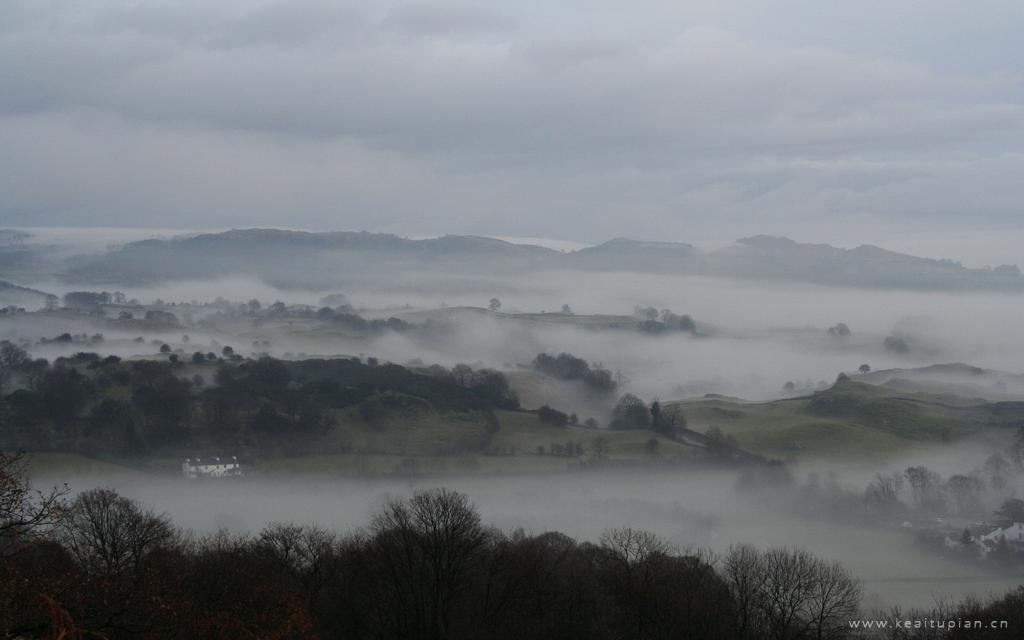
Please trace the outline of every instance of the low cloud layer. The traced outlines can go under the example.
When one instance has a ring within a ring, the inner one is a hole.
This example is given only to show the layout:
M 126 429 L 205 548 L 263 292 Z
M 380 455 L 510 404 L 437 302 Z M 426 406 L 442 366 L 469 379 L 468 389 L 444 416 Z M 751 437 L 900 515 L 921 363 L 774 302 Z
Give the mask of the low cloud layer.
M 953 3 L 859 2 L 856 11 L 791 0 L 766 9 L 755 2 L 642 3 L 625 10 L 611 3 L 527 4 L 316 2 L 135 3 L 95 0 L 74 4 L 7 0 L 0 2 L 0 216 L 3 225 L 187 227 L 278 226 L 430 233 L 449 232 L 539 236 L 591 241 L 622 235 L 713 242 L 762 231 L 826 241 L 867 240 L 926 228 L 1019 230 L 1024 131 L 1019 47 L 1012 35 L 1024 22 L 1024 12 L 1016 2 L 988 2 L 967 7 Z

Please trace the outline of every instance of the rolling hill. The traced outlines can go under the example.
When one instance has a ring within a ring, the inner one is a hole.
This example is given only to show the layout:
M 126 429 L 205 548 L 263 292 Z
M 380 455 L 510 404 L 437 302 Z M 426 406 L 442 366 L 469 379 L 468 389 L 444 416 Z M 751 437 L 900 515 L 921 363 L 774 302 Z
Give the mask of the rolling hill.
M 11 306 L 24 307 L 30 309 L 37 309 L 42 308 L 45 304 L 49 294 L 45 292 L 30 288 L 21 286 L 7 281 L 0 280 L 0 307 Z
M 971 269 L 953 261 L 910 256 L 867 245 L 848 250 L 822 244 L 799 243 L 785 238 L 762 236 L 741 239 L 728 246 L 703 252 L 686 243 L 636 241 L 621 238 L 575 251 L 564 251 L 484 237 L 452 235 L 416 240 L 393 235 L 362 232 L 305 232 L 270 229 L 246 229 L 173 238 L 136 241 L 99 255 L 79 256 L 68 261 L 62 277 L 78 282 L 123 284 L 247 274 L 282 287 L 329 288 L 357 275 L 394 274 L 399 272 L 474 273 L 516 274 L 546 269 L 609 270 L 783 280 L 839 286 L 901 288 L 935 290 L 1024 290 L 1024 277 L 1014 264 L 990 269 Z
M 768 456 L 786 458 L 830 457 L 851 459 L 898 454 L 916 447 L 946 445 L 974 437 L 1010 437 L 1024 422 L 1024 402 L 1010 401 L 995 402 L 954 396 L 940 396 L 847 380 L 809 396 L 758 403 L 718 397 L 710 397 L 673 403 L 668 406 L 685 414 L 691 429 L 702 431 L 713 426 L 736 438 L 743 449 Z

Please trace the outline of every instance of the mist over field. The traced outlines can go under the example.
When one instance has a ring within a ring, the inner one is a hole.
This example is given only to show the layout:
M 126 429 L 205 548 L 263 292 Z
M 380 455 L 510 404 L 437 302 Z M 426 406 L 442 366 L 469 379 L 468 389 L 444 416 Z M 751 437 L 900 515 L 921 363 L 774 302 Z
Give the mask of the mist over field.
M 374 539 L 382 514 L 444 487 L 465 496 L 476 515 L 503 540 L 542 540 L 552 532 L 605 549 L 621 531 L 647 531 L 680 556 L 698 558 L 727 578 L 742 545 L 838 565 L 857 586 L 856 610 L 862 617 L 901 608 L 926 617 L 974 602 L 997 603 L 1022 580 L 1019 550 L 997 537 L 1013 529 L 1023 489 L 1024 339 L 1014 325 L 1024 314 L 1024 299 L 1017 291 L 961 289 L 958 270 L 914 287 L 827 285 L 797 273 L 710 275 L 667 272 L 661 262 L 638 261 L 631 246 L 628 268 L 544 264 L 515 268 L 482 260 L 476 269 L 454 268 L 448 256 L 435 266 L 390 268 L 388 255 L 360 248 L 356 267 L 296 285 L 301 256 L 282 280 L 273 269 L 253 276 L 236 267 L 204 278 L 172 276 L 137 283 L 129 271 L 90 282 L 94 267 L 151 235 L 124 234 L 105 246 L 97 232 L 82 240 L 62 234 L 8 249 L 41 256 L 2 291 L 9 304 L 0 320 L 6 370 L 3 447 L 28 451 L 31 487 L 68 487 L 65 497 L 76 510 L 103 496 L 119 496 L 199 545 L 274 539 L 284 531 L 329 531 L 345 540 Z M 237 477 L 182 477 L 189 465 L 217 464 L 241 460 Z M 166 233 L 168 247 L 191 235 Z
M 300 353 L 330 356 L 364 354 L 399 363 L 418 358 L 428 363 L 478 362 L 498 369 L 529 362 L 538 352 L 569 352 L 625 374 L 643 396 L 673 396 L 719 392 L 756 400 L 778 397 L 785 381 L 831 382 L 840 371 L 852 371 L 865 362 L 876 369 L 907 368 L 957 362 L 1015 372 L 1024 358 L 1024 339 L 1013 326 L 1024 314 L 1024 301 L 1017 296 L 989 293 L 960 293 L 838 288 L 818 285 L 634 273 L 550 271 L 525 276 L 403 273 L 357 277 L 343 290 L 351 304 L 370 317 L 396 316 L 412 321 L 442 315 L 454 326 L 444 338 L 427 343 L 400 334 L 371 338 L 303 333 L 284 324 L 245 329 L 237 338 L 198 328 L 188 330 L 193 339 L 250 341 L 270 340 L 269 354 Z M 638 336 L 551 322 L 517 323 L 455 308 L 482 308 L 493 295 L 500 298 L 504 312 L 555 313 L 566 303 L 577 314 L 631 314 L 636 307 L 668 308 L 695 317 L 702 335 Z M 128 297 L 143 301 L 210 302 L 221 296 L 240 303 L 252 299 L 312 305 L 336 290 L 298 291 L 274 287 L 255 279 L 236 276 L 200 281 L 186 281 L 122 289 Z M 16 331 L 36 339 L 62 332 L 66 323 L 27 321 Z M 61 293 L 84 288 L 53 280 L 30 283 L 33 287 Z M 913 346 L 907 353 L 896 353 L 883 347 L 887 336 L 905 337 Z M 826 330 L 841 321 L 851 328 L 851 335 L 837 340 Z M 168 341 L 181 337 L 177 331 L 155 334 Z M 136 337 L 129 331 L 113 330 L 107 336 Z M 126 347 L 117 354 L 146 353 L 145 349 Z
M 1024 87 L 1021 64 L 1022 2 L 733 0 L 466 3 L 458 0 L 0 1 L 0 638 L 139 640 L 381 640 L 967 640 L 1024 637 Z
M 826 559 L 842 562 L 866 583 L 866 605 L 883 609 L 893 605 L 927 608 L 940 601 L 1000 594 L 1016 585 L 1020 579 L 990 568 L 972 566 L 953 559 L 937 558 L 917 546 L 898 528 L 879 528 L 857 521 L 798 512 L 793 495 L 745 495 L 736 488 L 737 475 L 730 471 L 663 473 L 638 472 L 529 477 L 454 477 L 442 479 L 343 479 L 297 473 L 254 479 L 245 483 L 197 487 L 179 478 L 142 478 L 132 475 L 73 475 L 76 488 L 109 487 L 167 513 L 179 525 L 207 535 L 223 529 L 254 534 L 275 521 L 314 524 L 347 531 L 363 529 L 386 501 L 441 484 L 467 494 L 480 510 L 483 521 L 507 531 L 524 529 L 533 535 L 556 530 L 582 540 L 597 541 L 605 530 L 629 526 L 653 531 L 681 549 L 704 548 L 723 555 L 733 544 L 752 544 L 762 547 L 803 547 Z M 853 488 L 870 475 L 867 469 L 840 470 L 841 479 Z M 60 478 L 42 473 L 36 480 L 44 484 Z M 796 471 L 802 475 L 819 466 L 812 463 Z

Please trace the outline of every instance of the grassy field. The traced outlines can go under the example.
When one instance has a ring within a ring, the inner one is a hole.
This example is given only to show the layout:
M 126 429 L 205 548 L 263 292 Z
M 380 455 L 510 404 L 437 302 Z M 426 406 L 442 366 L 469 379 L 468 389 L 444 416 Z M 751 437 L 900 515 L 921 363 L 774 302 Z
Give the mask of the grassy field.
M 445 455 L 451 452 L 464 449 L 482 441 L 486 437 L 487 427 L 485 416 L 480 412 L 444 412 L 415 408 L 383 410 L 371 420 L 363 416 L 358 408 L 335 411 L 336 426 L 324 438 L 325 448 L 365 453 L 384 453 L 400 455 Z
M 480 456 L 476 455 L 454 456 L 404 456 L 389 454 L 334 454 L 270 459 L 257 461 L 254 470 L 261 474 L 298 473 L 345 476 L 397 476 L 480 474 L 523 474 L 565 471 L 572 466 L 569 459 L 547 456 Z
M 596 439 L 603 437 L 608 459 L 639 460 L 651 455 L 648 451 L 648 443 L 652 440 L 657 442 L 655 455 L 682 460 L 695 460 L 703 458 L 704 450 L 660 437 L 649 431 L 614 431 L 588 428 L 579 426 L 556 427 L 543 423 L 532 413 L 521 412 L 499 411 L 498 415 L 502 427 L 491 441 L 497 449 L 511 449 L 516 455 L 534 453 L 539 445 L 549 449 L 552 443 L 562 444 L 580 442 L 587 456 L 593 452 Z
M 481 413 L 443 413 L 423 411 L 395 411 L 367 423 L 355 409 L 339 413 L 339 423 L 328 437 L 329 448 L 346 455 L 395 456 L 462 458 L 457 452 L 474 449 L 483 467 L 515 468 L 524 467 L 563 467 L 567 464 L 592 458 L 599 437 L 604 456 L 612 460 L 640 460 L 652 455 L 650 441 L 657 441 L 653 455 L 682 462 L 703 459 L 703 450 L 662 438 L 648 431 L 619 431 L 597 430 L 579 426 L 558 427 L 541 422 L 534 413 L 522 411 L 495 411 L 499 426 L 495 431 Z M 570 457 L 550 454 L 554 449 L 582 449 L 582 454 Z
M 1000 428 L 1010 424 L 1010 420 L 995 420 L 1001 408 L 990 404 L 980 405 L 965 401 L 950 403 L 948 398 L 852 382 L 837 383 L 833 388 L 811 396 L 761 403 L 750 403 L 731 399 L 709 398 L 674 403 L 670 406 L 686 415 L 690 428 L 702 432 L 713 426 L 736 438 L 741 447 L 750 451 L 784 459 L 811 456 L 859 458 L 897 454 L 916 447 L 949 443 L 980 433 L 988 428 Z
M 32 476 L 46 476 L 59 475 L 63 477 L 88 476 L 135 475 L 142 473 L 137 467 L 131 467 L 78 454 L 53 452 L 35 452 L 28 455 L 28 470 Z
M 248 462 L 255 473 L 306 473 L 349 476 L 402 476 L 460 474 L 526 474 L 565 471 L 600 458 L 611 463 L 641 464 L 646 463 L 687 464 L 705 461 L 707 457 L 703 449 L 668 440 L 647 431 L 607 431 L 575 426 L 557 427 L 541 422 L 533 412 L 497 411 L 499 428 L 488 437 L 487 424 L 480 415 L 402 411 L 367 422 L 354 411 L 341 413 L 337 427 L 311 452 L 255 456 Z M 176 474 L 180 459 L 192 454 L 183 452 L 181 458 L 167 457 L 145 458 L 121 464 L 68 453 L 32 453 L 30 468 L 33 475 L 73 479 L 80 476 L 97 476 L 153 474 Z M 484 444 L 480 449 L 467 453 L 458 453 L 470 441 Z M 573 456 L 555 453 L 573 448 Z
M 261 460 L 256 463 L 256 471 L 268 473 L 297 472 L 336 475 L 370 475 L 519 474 L 545 473 L 569 470 L 595 458 L 595 449 L 602 448 L 602 458 L 613 463 L 639 463 L 650 462 L 687 464 L 707 460 L 703 449 L 682 444 L 656 436 L 648 431 L 609 431 L 570 426 L 556 427 L 540 422 L 534 414 L 525 412 L 497 411 L 501 427 L 491 438 L 485 452 L 461 454 L 433 454 L 429 452 L 465 437 L 464 430 L 467 425 L 436 419 L 432 423 L 407 420 L 400 424 L 396 422 L 382 430 L 374 430 L 373 447 L 341 453 L 295 456 Z M 352 421 L 341 426 L 337 433 L 355 443 L 357 437 L 366 437 L 367 425 Z M 552 455 L 552 444 L 562 447 L 578 444 L 582 447 L 582 456 Z M 652 439 L 658 443 L 652 452 L 649 443 Z

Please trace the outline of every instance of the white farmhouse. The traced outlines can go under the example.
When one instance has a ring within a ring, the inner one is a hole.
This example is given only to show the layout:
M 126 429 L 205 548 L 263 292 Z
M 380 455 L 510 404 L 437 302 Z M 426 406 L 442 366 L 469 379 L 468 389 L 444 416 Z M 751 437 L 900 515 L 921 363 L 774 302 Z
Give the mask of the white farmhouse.
M 1010 526 L 1003 529 L 997 528 L 980 538 L 979 541 L 983 557 L 994 550 L 1004 540 L 1011 548 L 1020 551 L 1024 551 L 1024 523 L 1016 522 Z
M 1020 545 L 1024 545 L 1024 523 L 1016 522 L 1013 525 L 1002 530 L 1002 535 L 1006 537 L 1007 542 Z
M 242 469 L 236 457 L 222 459 L 218 457 L 205 459 L 197 458 L 188 458 L 182 464 L 182 471 L 185 478 L 193 479 L 202 477 L 217 478 L 236 476 L 242 475 Z

